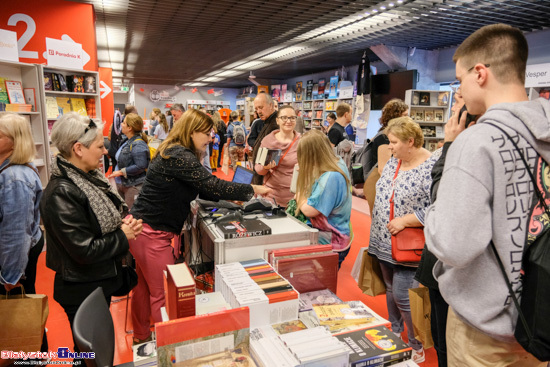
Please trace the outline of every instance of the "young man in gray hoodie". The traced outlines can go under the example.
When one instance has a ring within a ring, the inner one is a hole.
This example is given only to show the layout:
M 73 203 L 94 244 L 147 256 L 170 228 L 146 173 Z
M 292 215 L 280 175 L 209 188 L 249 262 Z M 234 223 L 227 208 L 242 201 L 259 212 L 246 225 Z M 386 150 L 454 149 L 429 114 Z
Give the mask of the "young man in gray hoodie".
M 550 102 L 543 99 L 529 101 L 524 86 L 528 46 L 525 38 L 520 30 L 500 23 L 483 27 L 468 37 L 455 52 L 456 76 L 461 85 L 459 90 L 471 115 L 483 115 L 476 125 L 460 134 L 449 149 L 435 203 L 429 208 L 426 217 L 425 232 L 427 247 L 439 259 L 432 271 L 439 284 L 441 294 L 450 307 L 447 324 L 447 349 L 449 366 L 495 366 L 497 362 L 507 366 L 546 366 L 524 350 L 515 340 L 514 331 L 518 315 L 490 245 L 491 240 L 495 245 L 515 292 L 519 296 L 521 289 L 520 270 L 523 250 L 529 225 L 534 219 L 529 216 L 534 193 L 530 178 L 513 145 L 501 131 L 488 123 L 496 125 L 507 131 L 518 144 L 536 177 L 541 177 L 542 160 L 550 163 Z

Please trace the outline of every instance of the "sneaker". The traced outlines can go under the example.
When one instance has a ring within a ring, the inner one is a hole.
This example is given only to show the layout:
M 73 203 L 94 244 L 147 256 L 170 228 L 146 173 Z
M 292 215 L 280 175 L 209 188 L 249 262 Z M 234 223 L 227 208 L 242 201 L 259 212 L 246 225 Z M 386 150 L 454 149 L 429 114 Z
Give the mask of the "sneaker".
M 412 355 L 412 361 L 416 363 L 421 363 L 425 361 L 425 356 L 424 349 L 422 348 L 418 350 L 414 350 L 413 348 Z
M 141 339 L 134 337 L 133 340 L 133 345 L 141 344 L 147 342 L 152 341 L 153 339 L 153 334 L 150 334 L 149 337 L 145 338 L 146 339 Z

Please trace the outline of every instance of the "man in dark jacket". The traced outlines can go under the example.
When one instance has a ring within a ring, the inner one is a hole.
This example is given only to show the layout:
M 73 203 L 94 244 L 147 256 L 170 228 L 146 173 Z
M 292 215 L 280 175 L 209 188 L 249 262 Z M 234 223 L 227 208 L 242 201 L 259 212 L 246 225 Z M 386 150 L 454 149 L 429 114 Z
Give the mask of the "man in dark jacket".
M 275 110 L 273 98 L 265 93 L 261 93 L 254 99 L 254 107 L 260 118 L 264 121 L 264 125 L 257 138 L 253 147 L 252 162 L 256 162 L 256 157 L 262 141 L 264 137 L 268 135 L 273 131 L 279 128 L 276 121 L 277 111 Z M 259 175 L 254 171 L 253 184 L 262 184 L 263 176 Z

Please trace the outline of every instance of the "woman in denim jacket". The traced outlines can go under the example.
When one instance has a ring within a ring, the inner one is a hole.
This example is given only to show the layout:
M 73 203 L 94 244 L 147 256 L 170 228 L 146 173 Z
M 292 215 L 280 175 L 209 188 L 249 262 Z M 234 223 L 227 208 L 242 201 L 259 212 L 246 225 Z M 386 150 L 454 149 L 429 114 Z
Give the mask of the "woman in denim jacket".
M 37 169 L 32 162 L 36 156 L 36 151 L 29 123 L 24 117 L 14 114 L 5 114 L 0 119 L 0 282 L 3 286 L 0 291 L 2 294 L 23 284 L 26 293 L 35 293 L 36 265 L 44 244 L 44 238 L 39 226 L 40 222 L 39 203 L 42 196 L 42 186 Z
M 127 115 L 121 125 L 122 132 L 127 138 L 122 143 L 116 154 L 117 165 L 112 173 L 109 177 L 115 177 L 119 194 L 124 198 L 129 209 L 131 209 L 135 199 L 139 193 L 144 182 L 145 182 L 146 170 L 151 159 L 148 145 L 147 144 L 147 136 L 142 132 L 143 126 L 143 121 L 141 117 L 134 113 Z

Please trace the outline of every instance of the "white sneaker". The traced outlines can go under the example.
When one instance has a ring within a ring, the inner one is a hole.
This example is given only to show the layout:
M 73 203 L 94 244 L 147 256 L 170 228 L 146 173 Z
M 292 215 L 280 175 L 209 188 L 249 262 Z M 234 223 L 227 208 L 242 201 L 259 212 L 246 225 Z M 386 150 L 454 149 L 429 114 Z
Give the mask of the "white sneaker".
M 424 349 L 422 348 L 419 350 L 418 351 L 413 349 L 412 352 L 412 361 L 416 363 L 421 363 L 425 361 L 425 356 Z

